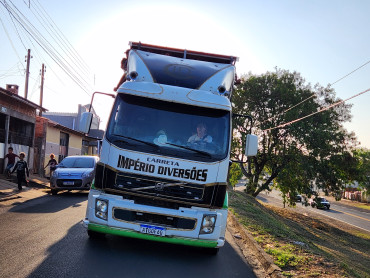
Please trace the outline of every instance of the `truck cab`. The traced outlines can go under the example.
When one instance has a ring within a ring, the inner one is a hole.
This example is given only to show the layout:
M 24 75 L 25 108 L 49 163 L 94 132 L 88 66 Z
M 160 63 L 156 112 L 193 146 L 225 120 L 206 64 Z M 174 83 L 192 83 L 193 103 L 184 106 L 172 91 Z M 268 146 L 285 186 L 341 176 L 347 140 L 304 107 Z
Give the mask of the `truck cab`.
M 128 53 L 126 79 L 118 88 L 103 141 L 100 160 L 96 170 L 95 181 L 89 194 L 87 212 L 84 222 L 90 236 L 94 236 L 108 233 L 123 236 L 210 248 L 215 252 L 224 245 L 227 216 L 227 177 L 230 160 L 230 149 L 232 134 L 232 108 L 230 100 L 234 82 L 236 57 L 198 52 L 131 42 Z M 249 152 L 256 152 L 256 137 L 249 137 Z

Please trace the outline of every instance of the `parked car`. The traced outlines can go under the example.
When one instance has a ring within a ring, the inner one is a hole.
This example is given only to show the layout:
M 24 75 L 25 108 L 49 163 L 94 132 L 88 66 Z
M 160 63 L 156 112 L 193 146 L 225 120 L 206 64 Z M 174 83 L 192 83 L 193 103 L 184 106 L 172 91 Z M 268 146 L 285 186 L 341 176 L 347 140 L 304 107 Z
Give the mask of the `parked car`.
M 298 194 L 296 196 L 296 202 L 302 202 L 302 196 Z
M 322 197 L 314 197 L 316 198 L 312 198 L 309 200 L 309 204 L 313 207 L 316 207 L 318 210 L 319 208 L 326 209 L 330 210 L 330 202 L 324 198 Z
M 51 194 L 56 195 L 58 191 L 63 190 L 89 190 L 95 175 L 96 164 L 99 160 L 99 158 L 95 156 L 68 156 L 63 159 L 59 164 L 56 169 L 51 176 L 50 180 Z

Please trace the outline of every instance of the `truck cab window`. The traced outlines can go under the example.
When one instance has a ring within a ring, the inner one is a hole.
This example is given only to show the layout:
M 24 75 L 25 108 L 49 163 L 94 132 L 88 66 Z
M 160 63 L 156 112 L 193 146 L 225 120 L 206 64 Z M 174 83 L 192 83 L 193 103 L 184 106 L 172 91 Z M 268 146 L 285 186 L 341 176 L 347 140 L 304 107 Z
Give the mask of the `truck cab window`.
M 146 98 L 124 94 L 120 94 L 116 99 L 113 112 L 108 127 L 106 136 L 107 140 L 121 148 L 133 149 L 145 152 L 158 153 L 158 148 L 161 154 L 176 157 L 187 157 L 185 158 L 201 161 L 217 161 L 225 158 L 228 151 L 230 127 L 230 115 L 228 111 L 218 110 L 201 107 L 197 107 L 181 104 L 173 103 L 169 105 L 165 102 L 158 100 L 152 100 L 149 102 Z M 200 122 L 206 127 L 207 136 L 201 140 L 188 140 L 192 137 L 198 139 L 197 128 Z M 127 139 L 124 140 L 118 138 L 123 136 Z

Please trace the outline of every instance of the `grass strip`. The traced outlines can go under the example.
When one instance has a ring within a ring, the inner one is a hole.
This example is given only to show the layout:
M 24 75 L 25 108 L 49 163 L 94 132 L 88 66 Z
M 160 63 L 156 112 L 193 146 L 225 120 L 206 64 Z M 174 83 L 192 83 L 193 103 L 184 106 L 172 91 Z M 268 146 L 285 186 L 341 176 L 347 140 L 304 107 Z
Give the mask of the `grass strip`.
M 290 208 L 285 209 L 261 204 L 254 198 L 243 192 L 233 191 L 229 193 L 229 209 L 238 219 L 266 252 L 272 256 L 275 262 L 283 271 L 283 275 L 290 277 L 370 277 L 370 234 L 348 225 L 330 219 L 330 221 L 323 217 L 310 216 L 299 213 Z

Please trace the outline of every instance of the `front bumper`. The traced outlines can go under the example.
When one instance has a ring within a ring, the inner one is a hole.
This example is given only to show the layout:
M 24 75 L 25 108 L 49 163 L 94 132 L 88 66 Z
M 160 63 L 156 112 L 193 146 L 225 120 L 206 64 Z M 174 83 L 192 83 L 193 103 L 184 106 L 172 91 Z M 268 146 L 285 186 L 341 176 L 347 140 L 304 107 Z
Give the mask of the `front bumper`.
M 96 224 L 91 223 L 87 220 L 83 220 L 83 225 L 89 230 L 105 234 L 109 234 L 126 237 L 141 239 L 162 242 L 174 244 L 186 245 L 190 246 L 199 247 L 211 248 L 222 247 L 226 241 L 223 239 L 218 239 L 217 241 L 196 239 L 181 237 L 161 237 L 152 235 L 144 234 L 131 230 L 114 227 L 110 227 L 106 225 Z
M 91 178 L 87 179 L 81 178 L 83 179 L 63 179 L 51 178 L 50 184 L 50 188 L 52 189 L 59 190 L 89 190 L 91 186 L 92 180 Z M 72 183 L 74 184 L 65 185 L 65 183 Z
M 191 208 L 186 208 L 172 209 L 148 206 L 137 204 L 130 200 L 125 200 L 120 196 L 106 194 L 98 190 L 91 189 L 89 195 L 86 217 L 82 224 L 89 230 L 102 233 L 149 240 L 177 244 L 194 246 L 212 248 L 222 247 L 225 243 L 225 234 L 227 218 L 227 209 L 208 209 L 195 207 Z M 171 218 L 194 219 L 196 224 L 193 228 L 179 228 L 163 225 L 153 222 L 148 222 L 152 219 L 144 220 L 136 220 L 130 221 L 118 219 L 114 215 L 114 209 L 124 209 L 150 215 L 157 217 L 165 215 Z M 203 217 L 204 214 L 217 214 L 217 218 L 214 230 L 211 234 L 199 234 Z M 95 207 L 96 199 L 104 199 L 109 201 L 107 220 L 100 219 L 95 214 Z M 140 224 L 153 225 L 166 228 L 166 236 L 159 236 L 140 233 Z

